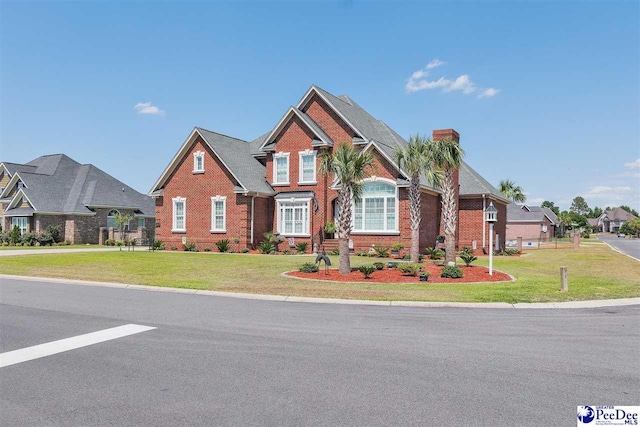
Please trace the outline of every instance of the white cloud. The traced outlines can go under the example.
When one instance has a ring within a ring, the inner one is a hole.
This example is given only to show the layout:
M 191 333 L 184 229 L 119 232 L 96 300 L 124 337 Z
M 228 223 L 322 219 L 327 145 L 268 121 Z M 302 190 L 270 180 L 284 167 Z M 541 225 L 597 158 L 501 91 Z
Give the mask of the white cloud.
M 583 196 L 586 198 L 595 199 L 620 200 L 625 200 L 633 190 L 631 187 L 625 186 L 611 187 L 613 186 L 594 186 L 588 190 L 588 192 Z
M 625 168 L 633 169 L 638 168 L 640 168 L 640 158 L 632 162 L 626 163 L 624 164 Z
M 443 61 L 440 61 L 439 59 L 435 59 L 428 63 L 425 70 L 429 70 L 445 64 L 447 63 Z
M 406 92 L 410 93 L 425 90 L 441 88 L 445 92 L 450 92 L 459 91 L 466 95 L 473 93 L 480 89 L 481 93 L 478 95 L 478 99 L 495 96 L 501 91 L 495 88 L 479 89 L 471 79 L 468 74 L 462 74 L 453 80 L 443 77 L 437 79 L 431 80 L 427 78 L 430 74 L 430 70 L 445 64 L 445 62 L 438 59 L 434 59 L 423 68 L 412 73 L 405 86 Z
M 493 88 L 489 88 L 484 90 L 476 97 L 479 99 L 487 97 L 492 97 L 498 94 L 501 91 L 498 89 Z
M 457 91 L 458 90 L 463 91 L 464 94 L 469 94 L 475 91 L 476 89 L 475 85 L 471 82 L 469 76 L 465 74 L 458 77 L 455 81 L 451 82 L 451 84 L 444 88 L 445 92 Z
M 164 110 L 160 110 L 157 106 L 153 106 L 151 102 L 145 102 L 143 103 L 138 103 L 133 107 L 137 110 L 138 114 L 153 115 L 162 115 L 166 114 Z

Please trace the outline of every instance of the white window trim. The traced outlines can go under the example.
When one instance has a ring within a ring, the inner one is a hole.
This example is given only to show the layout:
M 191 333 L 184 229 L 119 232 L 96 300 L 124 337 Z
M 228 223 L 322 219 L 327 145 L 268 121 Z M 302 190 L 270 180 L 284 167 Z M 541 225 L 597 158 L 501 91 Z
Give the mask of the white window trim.
M 280 152 L 273 155 L 273 175 L 272 186 L 285 186 L 290 185 L 290 153 L 286 152 Z M 277 182 L 277 168 L 276 159 L 285 157 L 287 160 L 287 175 L 286 182 Z
M 205 153 L 201 151 L 198 151 L 193 153 L 194 158 L 194 162 L 193 173 L 195 174 L 199 174 L 204 173 L 205 170 L 204 165 Z M 198 168 L 198 158 L 202 159 L 202 166 L 199 170 Z
M 298 185 L 312 185 L 317 184 L 317 150 L 313 150 L 307 149 L 307 150 L 299 152 L 299 176 Z M 310 181 L 304 181 L 303 176 L 304 176 L 303 163 L 303 157 L 313 155 L 313 165 L 314 163 L 313 172 L 313 179 Z
M 29 221 L 28 217 L 12 217 L 11 220 L 11 229 L 12 229 L 17 225 L 20 229 L 21 235 L 23 235 L 28 232 L 27 231 L 29 227 Z M 19 222 L 24 223 L 24 231 L 21 224 L 14 224 L 14 219 L 16 223 Z
M 218 196 L 211 197 L 211 233 L 226 233 L 226 197 L 217 195 Z M 223 227 L 220 229 L 215 229 L 215 202 L 223 202 Z
M 176 233 L 181 233 L 186 232 L 186 216 L 187 218 L 186 212 L 187 212 L 186 208 L 186 204 L 187 200 L 183 197 L 177 197 L 172 199 L 172 232 Z M 176 210 L 176 204 L 180 202 L 184 203 L 183 204 L 183 220 L 184 228 L 177 228 L 176 223 L 177 223 Z
M 311 198 L 292 198 L 284 200 L 286 199 L 276 201 L 277 230 L 280 235 L 284 237 L 310 237 L 311 209 Z M 306 222 L 307 228 L 304 233 L 285 233 L 283 223 L 282 224 L 283 219 L 281 216 L 281 203 L 294 203 L 307 204 L 307 213 L 308 217 Z
M 352 199 L 352 234 L 358 234 L 365 235 L 369 234 L 378 235 L 396 235 L 400 233 L 399 228 L 399 206 L 400 202 L 399 197 L 399 189 L 395 182 L 389 179 L 373 176 L 362 181 L 363 184 L 380 181 L 385 183 L 394 187 L 395 191 L 395 223 L 393 229 L 377 230 L 359 230 L 355 228 L 355 199 Z M 384 223 L 387 224 L 386 199 L 385 201 Z M 365 206 L 364 201 L 362 205 L 363 213 L 363 227 L 365 223 L 365 213 L 364 215 Z M 377 198 L 381 197 L 388 198 L 388 196 L 375 196 L 371 198 Z

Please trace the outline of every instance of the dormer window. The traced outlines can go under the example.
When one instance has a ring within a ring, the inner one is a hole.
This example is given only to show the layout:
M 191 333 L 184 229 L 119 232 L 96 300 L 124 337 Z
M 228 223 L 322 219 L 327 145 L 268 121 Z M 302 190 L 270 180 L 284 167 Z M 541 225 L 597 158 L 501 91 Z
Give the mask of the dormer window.
M 194 166 L 193 173 L 204 173 L 204 152 L 200 151 L 198 151 L 194 153 Z
M 282 152 L 274 154 L 273 169 L 273 185 L 289 185 L 289 161 L 290 153 L 283 153 Z

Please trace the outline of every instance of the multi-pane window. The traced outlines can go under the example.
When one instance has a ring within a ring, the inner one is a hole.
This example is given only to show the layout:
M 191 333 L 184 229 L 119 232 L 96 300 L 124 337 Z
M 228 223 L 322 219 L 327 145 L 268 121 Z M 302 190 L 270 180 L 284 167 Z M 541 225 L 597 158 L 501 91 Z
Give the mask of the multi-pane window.
M 307 150 L 299 153 L 300 158 L 299 165 L 299 183 L 316 183 L 316 151 Z
M 217 196 L 212 198 L 212 219 L 211 232 L 226 232 L 226 197 Z
M 139 217 L 137 221 L 138 221 L 138 228 L 141 228 L 145 226 L 145 219 Z
M 199 151 L 194 153 L 194 168 L 193 173 L 200 172 L 204 172 L 204 152 Z
M 279 153 L 274 156 L 274 177 L 273 182 L 276 184 L 289 184 L 289 153 Z
M 396 190 L 394 186 L 380 182 L 365 183 L 361 199 L 354 199 L 354 231 L 397 231 L 396 194 Z
M 305 235 L 309 234 L 309 204 L 308 200 L 303 202 L 279 202 L 279 218 L 278 231 L 284 235 Z
M 13 217 L 12 216 L 11 221 L 12 229 L 14 226 L 18 226 L 20 230 L 21 234 L 25 234 L 27 231 L 28 218 L 26 217 Z
M 120 213 L 116 210 L 113 210 L 108 213 L 107 220 L 107 227 L 110 228 L 118 228 L 118 226 L 115 217 L 115 216 Z
M 186 198 L 177 197 L 173 199 L 173 218 L 172 231 L 186 231 Z

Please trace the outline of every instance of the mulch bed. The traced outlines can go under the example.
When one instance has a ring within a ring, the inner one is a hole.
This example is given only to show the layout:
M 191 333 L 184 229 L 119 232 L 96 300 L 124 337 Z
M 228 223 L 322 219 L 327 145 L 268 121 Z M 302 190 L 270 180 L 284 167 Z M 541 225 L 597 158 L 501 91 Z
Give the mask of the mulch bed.
M 363 274 L 356 269 L 347 275 L 341 275 L 337 269 L 329 269 L 329 274 L 325 275 L 324 267 L 318 273 L 305 273 L 298 271 L 287 272 L 285 275 L 302 278 L 341 282 L 361 282 L 384 283 L 420 283 L 419 276 L 408 276 L 402 275 L 400 271 L 395 268 L 389 269 L 385 266 L 384 270 L 376 270 L 369 279 L 365 279 Z M 463 273 L 463 277 L 458 279 L 445 278 L 439 277 L 442 267 L 428 263 L 423 265 L 423 271 L 428 271 L 432 274 L 428 277 L 428 283 L 463 283 L 486 282 L 497 282 L 510 281 L 513 279 L 507 274 L 493 270 L 493 276 L 489 275 L 488 268 L 481 266 L 461 266 Z

